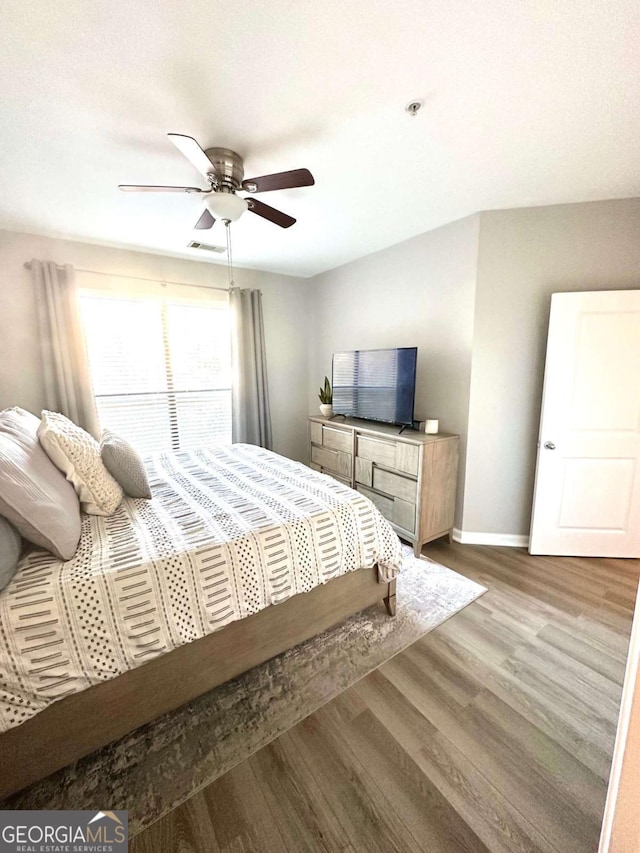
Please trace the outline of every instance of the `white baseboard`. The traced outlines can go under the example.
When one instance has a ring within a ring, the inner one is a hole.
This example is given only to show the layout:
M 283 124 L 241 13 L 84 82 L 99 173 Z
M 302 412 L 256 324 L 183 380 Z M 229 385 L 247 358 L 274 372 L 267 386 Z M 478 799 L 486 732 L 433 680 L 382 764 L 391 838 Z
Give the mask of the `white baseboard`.
M 453 537 L 454 541 L 464 544 L 472 544 L 527 548 L 529 544 L 529 536 L 525 535 L 505 534 L 478 532 L 472 532 L 464 531 L 454 528 L 453 531 Z

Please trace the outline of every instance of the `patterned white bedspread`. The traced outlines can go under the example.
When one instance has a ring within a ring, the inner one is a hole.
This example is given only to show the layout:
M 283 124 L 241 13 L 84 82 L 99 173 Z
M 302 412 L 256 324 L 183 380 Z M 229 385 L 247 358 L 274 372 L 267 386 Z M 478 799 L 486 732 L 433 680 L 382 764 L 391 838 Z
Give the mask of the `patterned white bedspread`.
M 63 562 L 36 548 L 24 557 L 12 582 L 0 593 L 0 732 L 16 726 L 62 697 L 118 675 L 172 649 L 202 637 L 230 623 L 353 570 L 378 564 L 381 582 L 396 576 L 400 563 L 400 543 L 393 530 L 368 499 L 327 476 L 250 444 L 153 457 L 147 464 L 153 495 L 152 501 L 126 499 L 112 517 L 84 516 L 79 550 L 71 561 Z

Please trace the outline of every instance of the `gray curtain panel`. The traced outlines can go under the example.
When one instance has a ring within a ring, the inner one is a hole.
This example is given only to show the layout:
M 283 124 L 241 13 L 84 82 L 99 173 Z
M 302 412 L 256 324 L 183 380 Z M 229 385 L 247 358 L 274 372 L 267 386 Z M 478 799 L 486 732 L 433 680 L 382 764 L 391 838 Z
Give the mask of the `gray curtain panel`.
M 265 342 L 261 292 L 257 290 L 243 289 L 232 287 L 229 295 L 232 318 L 232 356 L 234 381 L 232 391 L 232 438 L 234 443 L 240 442 L 252 444 L 272 449 L 272 435 L 268 387 Z
M 35 294 L 43 364 L 46 408 L 64 415 L 99 440 L 100 431 L 89 369 L 87 350 L 80 315 L 76 281 L 73 267 L 66 265 L 61 269 L 54 263 L 33 260 L 30 265 Z

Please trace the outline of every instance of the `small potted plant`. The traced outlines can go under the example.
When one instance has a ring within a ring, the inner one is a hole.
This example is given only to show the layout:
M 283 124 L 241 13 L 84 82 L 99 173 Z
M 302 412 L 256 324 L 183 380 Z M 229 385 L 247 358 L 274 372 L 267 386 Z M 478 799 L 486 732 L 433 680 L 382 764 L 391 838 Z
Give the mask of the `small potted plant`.
M 332 390 L 330 382 L 327 376 L 325 376 L 324 383 L 324 387 L 321 386 L 319 396 L 320 404 L 319 409 L 322 416 L 328 418 L 332 417 Z

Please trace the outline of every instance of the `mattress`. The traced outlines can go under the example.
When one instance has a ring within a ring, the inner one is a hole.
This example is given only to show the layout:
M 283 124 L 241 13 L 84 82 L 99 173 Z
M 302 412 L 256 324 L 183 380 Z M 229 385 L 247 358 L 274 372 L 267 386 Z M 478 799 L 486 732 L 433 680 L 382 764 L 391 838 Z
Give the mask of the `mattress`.
M 329 477 L 269 451 L 247 444 L 161 455 L 146 461 L 153 497 L 152 501 L 125 499 L 114 515 L 107 517 L 83 515 L 81 540 L 75 557 L 65 563 L 36 547 L 23 557 L 15 577 L 0 594 L 0 732 L 20 724 L 55 701 L 109 679 L 238 620 L 314 588 L 348 572 L 377 564 L 381 583 L 395 578 L 400 565 L 400 542 L 389 524 L 367 498 Z

